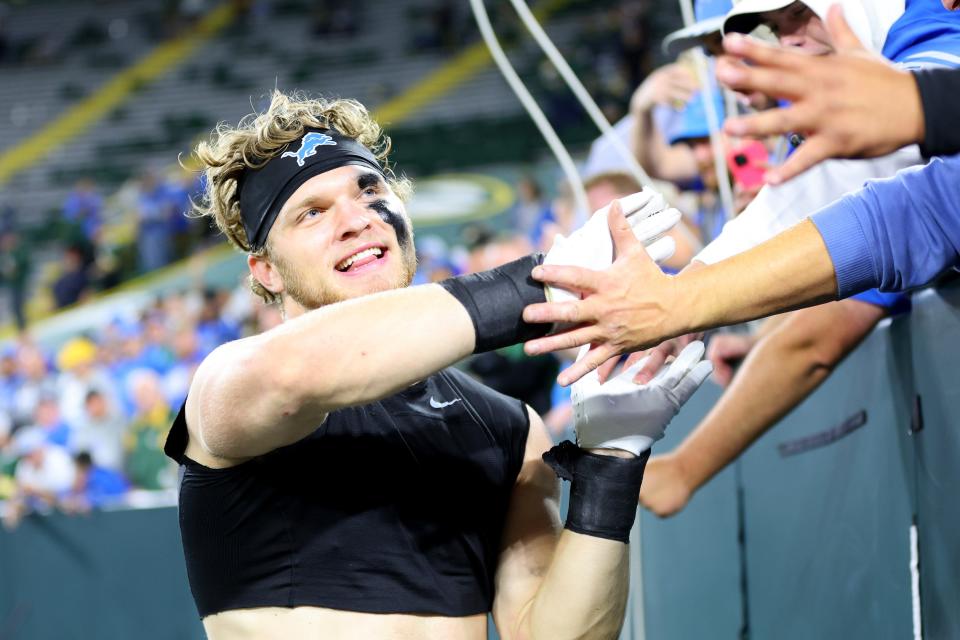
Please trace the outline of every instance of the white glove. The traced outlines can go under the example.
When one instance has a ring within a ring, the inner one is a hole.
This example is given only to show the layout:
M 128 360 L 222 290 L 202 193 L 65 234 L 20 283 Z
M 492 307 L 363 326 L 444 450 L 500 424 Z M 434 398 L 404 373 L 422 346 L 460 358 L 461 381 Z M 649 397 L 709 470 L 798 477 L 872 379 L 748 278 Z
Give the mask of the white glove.
M 557 233 L 551 248 L 545 256 L 544 264 L 579 266 L 593 270 L 604 270 L 612 264 L 614 249 L 608 223 L 608 214 L 611 205 L 607 205 L 594 213 L 588 221 L 568 237 Z M 631 226 L 637 239 L 645 245 L 652 258 L 658 263 L 669 258 L 673 254 L 675 247 L 674 239 L 662 236 L 675 226 L 681 218 L 680 212 L 668 207 L 662 196 L 651 188 L 619 199 L 623 212 Z M 553 286 L 546 286 L 546 296 L 549 302 L 559 302 L 579 299 L 579 295 Z
M 703 342 L 695 341 L 687 345 L 672 363 L 664 365 L 650 382 L 644 385 L 635 384 L 632 379 L 647 360 L 643 359 L 601 386 L 596 369 L 572 385 L 572 400 L 578 445 L 582 448 L 609 448 L 626 450 L 638 455 L 651 447 L 653 443 L 663 437 L 666 426 L 712 371 L 712 362 L 702 359 L 705 350 Z M 581 357 L 590 346 L 586 345 L 581 352 Z

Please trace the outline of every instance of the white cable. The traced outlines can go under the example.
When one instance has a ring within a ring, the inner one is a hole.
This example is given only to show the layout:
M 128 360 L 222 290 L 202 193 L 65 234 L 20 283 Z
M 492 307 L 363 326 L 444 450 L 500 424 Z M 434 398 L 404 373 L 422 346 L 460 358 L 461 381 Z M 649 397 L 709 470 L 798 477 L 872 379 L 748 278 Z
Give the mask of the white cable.
M 531 117 L 559 163 L 571 187 L 577 207 L 582 212 L 589 216 L 590 211 L 582 181 L 573 160 L 547 119 L 511 65 L 499 43 L 490 24 L 488 14 L 482 0 L 470 0 L 470 5 L 482 36 L 494 60 L 505 79 Z
M 695 66 L 702 92 L 714 159 L 715 171 L 717 176 L 719 193 L 726 220 L 730 220 L 734 215 L 733 200 L 730 181 L 722 139 L 719 134 L 720 122 L 715 106 L 714 97 L 714 89 L 708 70 L 706 56 L 701 47 L 697 47 L 694 53 Z M 679 0 L 685 27 L 689 27 L 695 22 L 693 9 L 691 0 Z
M 635 156 L 623 143 L 604 115 L 570 66 L 542 28 L 524 0 L 511 0 L 513 7 L 530 33 L 572 91 L 595 124 L 615 150 L 619 154 L 638 183 L 644 186 L 652 185 L 652 180 L 637 161 Z

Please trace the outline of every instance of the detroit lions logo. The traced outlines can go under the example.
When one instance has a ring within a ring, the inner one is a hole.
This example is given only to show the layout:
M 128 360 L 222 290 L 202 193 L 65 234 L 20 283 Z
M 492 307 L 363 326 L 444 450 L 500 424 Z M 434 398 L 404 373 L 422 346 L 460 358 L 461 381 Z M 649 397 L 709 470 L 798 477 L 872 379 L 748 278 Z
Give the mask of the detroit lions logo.
M 309 132 L 303 138 L 300 147 L 296 152 L 289 151 L 282 154 L 280 158 L 289 157 L 295 157 L 298 165 L 302 167 L 307 157 L 314 156 L 318 146 L 332 146 L 337 144 L 329 135 L 315 132 Z

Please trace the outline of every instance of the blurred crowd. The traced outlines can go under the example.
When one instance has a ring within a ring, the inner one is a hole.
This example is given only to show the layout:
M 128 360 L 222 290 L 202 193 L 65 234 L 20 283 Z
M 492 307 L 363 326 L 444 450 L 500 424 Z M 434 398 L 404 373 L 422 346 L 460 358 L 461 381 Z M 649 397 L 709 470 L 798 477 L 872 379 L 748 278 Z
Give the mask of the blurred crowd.
M 99 331 L 71 339 L 52 352 L 31 341 L 26 333 L 0 353 L 0 498 L 8 500 L 3 519 L 12 527 L 27 510 L 61 508 L 70 511 L 137 503 L 138 490 L 155 491 L 174 487 L 177 472 L 161 451 L 166 433 L 184 399 L 195 368 L 205 356 L 222 343 L 275 326 L 280 320 L 277 308 L 255 304 L 249 291 L 239 286 L 234 290 L 194 290 L 162 296 L 133 318 L 116 318 Z
M 80 510 L 127 501 L 136 491 L 172 488 L 176 472 L 161 452 L 164 436 L 185 395 L 193 371 L 204 356 L 221 343 L 277 325 L 277 309 L 255 303 L 242 286 L 233 291 L 191 291 L 163 297 L 134 319 L 117 319 L 97 334 L 76 338 L 50 354 L 31 342 L 26 331 L 0 355 L 0 497 L 7 498 L 6 522 L 12 524 L 29 509 Z M 697 23 L 670 36 L 664 49 L 676 61 L 650 71 L 649 2 L 625 2 L 596 16 L 571 59 L 615 125 L 615 134 L 685 219 L 672 234 L 678 250 L 661 268 L 671 273 L 724 259 L 762 241 L 871 179 L 884 177 L 922 160 L 917 152 L 842 165 L 832 160 L 780 187 L 764 186 L 764 174 L 804 143 L 802 135 L 743 140 L 721 132 L 725 117 L 777 106 L 766 96 L 734 94 L 721 88 L 712 76 L 723 20 L 735 8 L 725 0 L 702 0 L 696 3 Z M 701 429 L 748 423 L 759 434 L 811 393 L 882 318 L 910 311 L 910 296 L 873 293 L 773 318 L 764 324 L 713 337 L 709 349 L 718 384 L 730 385 L 738 364 L 748 357 L 733 395 L 765 387 L 763 411 L 739 395 L 709 415 Z M 91 181 L 80 181 L 63 204 L 63 216 L 74 239 L 63 254 L 63 269 L 51 287 L 56 308 L 72 304 L 135 273 L 147 273 L 189 254 L 210 240 L 210 230 L 182 215 L 200 188 L 193 175 L 147 172 L 131 198 L 138 215 L 132 235 L 133 263 L 119 258 L 104 239 L 103 199 Z M 534 251 L 549 249 L 556 234 L 568 234 L 585 221 L 588 211 L 578 210 L 572 186 L 541 172 L 520 179 L 508 225 L 466 225 L 455 243 L 423 232 L 416 237 L 419 263 L 415 284 L 488 269 Z M 475 357 L 463 365 L 493 388 L 526 401 L 542 415 L 556 438 L 569 434 L 571 415 L 568 391 L 554 384 L 556 373 L 575 353 L 529 357 L 513 347 Z M 817 55 L 834 52 L 817 3 L 794 2 L 760 13 L 739 15 L 734 28 Z M 610 140 L 600 138 L 593 143 L 582 169 L 589 212 L 642 187 Z M 0 226 L 0 277 L 20 326 L 32 259 L 11 225 Z M 881 35 L 868 30 L 884 20 L 885 3 L 866 4 L 851 25 L 874 53 L 906 65 L 908 50 L 889 47 L 916 25 L 916 16 L 889 19 Z M 462 16 L 451 2 L 425 7 L 425 30 L 411 35 L 417 48 L 444 48 Z M 659 513 L 673 512 L 697 488 L 693 483 L 682 501 L 659 501 L 660 475 L 672 459 L 652 459 L 644 487 L 646 504 Z M 351 33 L 356 15 L 322 2 L 315 15 L 317 33 Z M 960 27 L 947 25 L 928 46 L 960 60 Z M 565 95 L 555 77 L 544 67 L 542 83 Z M 547 108 L 555 120 L 568 107 L 559 99 Z M 717 459 L 699 481 L 704 482 L 726 461 Z

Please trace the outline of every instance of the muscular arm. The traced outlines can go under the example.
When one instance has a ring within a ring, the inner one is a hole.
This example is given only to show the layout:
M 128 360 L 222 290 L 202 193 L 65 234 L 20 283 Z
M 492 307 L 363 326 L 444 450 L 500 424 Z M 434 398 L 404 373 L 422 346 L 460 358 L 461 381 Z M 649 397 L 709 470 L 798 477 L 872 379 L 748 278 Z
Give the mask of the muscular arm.
M 330 410 L 383 398 L 470 354 L 474 347 L 474 329 L 467 311 L 454 297 L 435 284 L 365 296 L 312 311 L 267 332 L 221 346 L 202 363 L 191 386 L 187 407 L 187 422 L 203 448 L 215 457 L 234 460 L 255 456 L 296 441 L 315 430 Z
M 837 365 L 854 349 L 885 315 L 883 308 L 856 300 L 845 300 L 791 313 L 756 344 L 724 394 L 699 425 L 673 453 L 651 459 L 640 495 L 641 503 L 659 515 L 669 515 L 681 509 L 695 492 L 806 398 L 829 377 Z
M 559 490 L 556 475 L 540 458 L 552 445 L 539 417 L 530 410 L 531 420 L 524 465 L 512 497 L 506 526 L 502 553 L 496 579 L 497 594 L 492 615 L 503 640 L 525 639 L 614 638 L 619 633 L 625 611 L 629 578 L 627 558 L 628 546 L 619 542 L 581 534 L 565 529 L 561 533 L 557 505 Z

